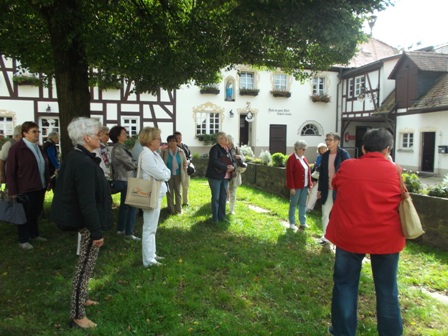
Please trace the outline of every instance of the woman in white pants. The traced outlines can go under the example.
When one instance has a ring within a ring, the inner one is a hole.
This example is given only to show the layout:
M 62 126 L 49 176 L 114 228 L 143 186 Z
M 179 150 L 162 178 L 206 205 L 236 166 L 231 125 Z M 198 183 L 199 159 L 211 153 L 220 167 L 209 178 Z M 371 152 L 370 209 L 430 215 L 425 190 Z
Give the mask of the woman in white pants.
M 318 184 L 318 176 L 320 169 L 320 165 L 322 160 L 322 156 L 327 150 L 327 145 L 324 143 L 320 143 L 317 147 L 317 151 L 318 155 L 315 162 L 313 169 L 312 175 L 311 176 L 313 180 L 313 186 L 309 195 L 306 207 L 307 212 L 311 211 L 313 210 L 317 200 Z
M 230 203 L 229 206 L 229 210 L 231 214 L 235 214 L 234 210 L 236 198 L 236 193 L 238 186 L 242 184 L 242 179 L 240 169 L 236 169 L 236 176 L 231 179 L 229 183 L 229 199 Z M 232 135 L 227 135 L 228 147 L 235 161 L 241 160 L 243 163 L 245 160 L 245 156 L 241 152 L 238 147 L 234 146 L 234 140 Z
M 140 133 L 138 139 L 144 147 L 139 161 L 141 166 L 142 176 L 145 179 L 153 178 L 161 184 L 158 204 L 158 208 L 143 211 L 142 249 L 143 265 L 146 267 L 163 265 L 158 261 L 164 258 L 156 255 L 156 241 L 155 236 L 160 215 L 161 200 L 165 195 L 167 191 L 167 182 L 171 176 L 171 172 L 165 164 L 162 158 L 157 152 L 161 143 L 161 133 L 160 129 L 151 127 L 144 127 Z

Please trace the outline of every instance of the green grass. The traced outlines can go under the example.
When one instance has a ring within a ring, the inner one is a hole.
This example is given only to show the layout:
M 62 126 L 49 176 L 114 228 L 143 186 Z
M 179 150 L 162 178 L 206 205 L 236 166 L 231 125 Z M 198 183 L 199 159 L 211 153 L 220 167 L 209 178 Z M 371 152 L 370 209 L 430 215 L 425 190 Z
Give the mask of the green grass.
M 0 335 L 244 335 L 325 335 L 330 322 L 330 310 L 332 283 L 333 253 L 320 247 L 315 241 L 321 235 L 319 212 L 309 215 L 307 221 L 311 226 L 310 230 L 295 233 L 284 228 L 279 222 L 287 219 L 288 201 L 251 188 L 242 186 L 238 189 L 236 215 L 229 217 L 232 223 L 221 223 L 216 226 L 210 223 L 210 195 L 207 182 L 203 179 L 193 179 L 190 191 L 190 205 L 182 215 L 170 216 L 163 210 L 157 236 L 158 254 L 166 257 L 165 266 L 146 269 L 141 264 L 141 243 L 125 240 L 115 234 L 115 229 L 105 233 L 105 244 L 101 251 L 90 287 L 90 298 L 100 301 L 100 306 L 87 307 L 88 317 L 100 326 L 89 333 L 68 329 L 71 283 L 76 261 L 76 233 L 62 233 L 52 224 L 43 219 L 40 226 L 42 235 L 49 239 L 47 243 L 34 242 L 34 251 L 24 251 L 17 246 L 17 234 L 14 225 L 0 224 L 0 271 Z M 409 243 L 401 256 L 399 271 L 400 298 L 406 335 L 448 335 L 448 306 L 439 302 L 419 288 L 446 294 L 448 286 L 447 253 Z M 376 335 L 375 299 L 370 266 L 367 262 L 363 268 L 360 286 L 358 335 Z M 135 234 L 141 236 L 142 217 L 138 217 Z M 251 210 L 250 205 L 266 209 L 269 213 L 259 213 Z M 50 193 L 46 200 L 46 214 L 52 197 Z

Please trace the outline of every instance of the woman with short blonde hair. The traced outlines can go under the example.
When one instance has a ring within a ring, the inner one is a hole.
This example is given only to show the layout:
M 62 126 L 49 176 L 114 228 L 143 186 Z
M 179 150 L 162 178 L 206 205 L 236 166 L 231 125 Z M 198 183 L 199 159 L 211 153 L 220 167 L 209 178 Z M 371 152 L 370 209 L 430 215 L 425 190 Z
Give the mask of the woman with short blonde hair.
M 162 158 L 158 153 L 161 142 L 161 132 L 158 128 L 148 127 L 144 127 L 139 135 L 139 140 L 143 147 L 138 164 L 142 174 L 142 178 L 147 179 L 154 179 L 154 183 L 160 183 L 160 191 L 158 204 L 157 208 L 143 211 L 142 247 L 142 257 L 144 267 L 157 266 L 163 265 L 159 262 L 164 258 L 156 255 L 156 233 L 160 215 L 161 201 L 168 189 L 166 182 L 171 178 L 171 172 L 165 164 Z

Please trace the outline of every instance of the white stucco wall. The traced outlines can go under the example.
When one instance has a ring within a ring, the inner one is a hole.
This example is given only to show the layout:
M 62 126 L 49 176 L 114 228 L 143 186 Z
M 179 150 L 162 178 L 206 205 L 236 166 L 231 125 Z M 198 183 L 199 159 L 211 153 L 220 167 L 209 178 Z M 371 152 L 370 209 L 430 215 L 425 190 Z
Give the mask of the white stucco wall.
M 438 146 L 444 145 L 448 146 L 448 110 L 441 112 L 436 112 L 397 117 L 396 140 L 396 155 L 395 160 L 405 168 L 417 171 L 421 170 L 422 142 L 422 132 L 435 132 L 435 144 L 434 167 L 434 172 L 436 175 L 443 176 L 448 173 L 448 154 L 438 154 Z M 403 133 L 414 133 L 414 145 L 411 150 L 401 148 L 401 137 Z

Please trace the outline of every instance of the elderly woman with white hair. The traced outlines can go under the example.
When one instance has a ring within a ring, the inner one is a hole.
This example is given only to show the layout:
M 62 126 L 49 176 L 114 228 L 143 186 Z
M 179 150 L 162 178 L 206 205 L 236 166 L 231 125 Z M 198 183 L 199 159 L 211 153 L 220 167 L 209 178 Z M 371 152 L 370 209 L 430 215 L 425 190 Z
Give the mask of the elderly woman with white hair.
M 62 231 L 78 231 L 81 236 L 81 246 L 73 284 L 70 314 L 70 327 L 86 329 L 98 326 L 86 317 L 85 307 L 99 304 L 98 302 L 90 299 L 88 295 L 88 282 L 92 276 L 100 248 L 104 244 L 103 230 L 110 228 L 112 224 L 112 202 L 108 183 L 100 166 L 101 159 L 96 156 L 95 151 L 100 145 L 100 123 L 93 119 L 80 117 L 72 121 L 68 127 L 68 134 L 75 147 L 67 156 L 61 166 L 51 208 L 51 218 Z
M 232 178 L 229 182 L 229 195 L 230 193 L 229 202 L 229 210 L 231 214 L 235 214 L 234 210 L 236 199 L 236 193 L 237 189 L 242 183 L 242 179 L 240 169 L 235 168 L 236 176 Z M 239 149 L 234 143 L 234 139 L 232 135 L 228 134 L 227 137 L 228 146 L 229 150 L 235 161 L 240 162 L 245 162 L 245 157 Z
M 309 190 L 312 186 L 310 167 L 306 158 L 304 155 L 307 145 L 305 141 L 301 140 L 295 142 L 294 147 L 294 152 L 289 157 L 286 163 L 286 185 L 290 192 L 289 217 L 290 228 L 296 230 L 297 230 L 295 215 L 296 208 L 298 208 L 300 228 L 302 230 L 310 227 L 306 223 L 306 201 Z

